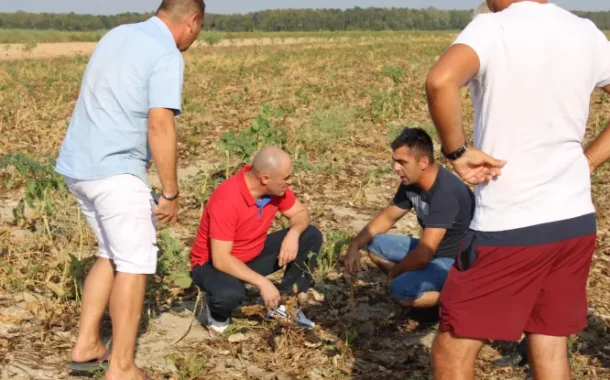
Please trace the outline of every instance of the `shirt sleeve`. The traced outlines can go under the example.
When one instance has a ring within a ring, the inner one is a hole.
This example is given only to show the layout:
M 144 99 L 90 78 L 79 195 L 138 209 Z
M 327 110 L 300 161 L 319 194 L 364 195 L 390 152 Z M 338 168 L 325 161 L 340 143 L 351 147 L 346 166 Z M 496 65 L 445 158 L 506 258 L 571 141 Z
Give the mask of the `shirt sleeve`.
M 234 241 L 238 220 L 238 213 L 235 207 L 228 201 L 223 199 L 219 199 L 214 202 L 210 203 L 207 211 L 209 216 L 209 235 L 211 239 L 225 241 Z
M 448 229 L 453 228 L 455 220 L 459 212 L 459 203 L 455 196 L 448 192 L 445 192 L 436 197 L 430 203 L 429 215 L 426 223 L 426 227 L 435 228 L 443 228 Z
M 404 210 L 410 210 L 413 206 L 412 202 L 407 198 L 406 193 L 406 186 L 403 184 L 401 184 L 398 189 L 394 197 L 393 202 L 396 206 Z
M 599 54 L 600 72 L 597 78 L 596 87 L 605 87 L 610 85 L 610 42 L 602 32 L 598 30 L 599 50 Z
M 289 210 L 293 207 L 296 202 L 296 198 L 293 192 L 290 188 L 287 188 L 284 195 L 280 198 L 279 206 L 278 207 L 280 212 L 284 212 Z
M 490 61 L 493 56 L 498 43 L 499 25 L 493 18 L 494 14 L 481 14 L 476 16 L 458 36 L 452 45 L 461 44 L 466 45 L 473 49 L 479 58 L 480 66 L 477 76 L 479 76 L 485 72 Z
M 181 54 L 167 54 L 157 62 L 149 79 L 149 108 L 163 108 L 172 109 L 177 117 L 182 113 L 182 91 L 184 71 L 184 62 Z

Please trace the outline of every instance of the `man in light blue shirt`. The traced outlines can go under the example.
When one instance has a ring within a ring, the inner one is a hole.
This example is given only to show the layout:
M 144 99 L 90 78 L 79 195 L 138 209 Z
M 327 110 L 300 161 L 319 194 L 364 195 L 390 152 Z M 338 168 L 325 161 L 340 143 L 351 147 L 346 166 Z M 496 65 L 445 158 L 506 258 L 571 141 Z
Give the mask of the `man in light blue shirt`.
M 100 341 L 99 328 L 106 307 L 110 306 L 113 329 L 112 359 L 105 379 L 135 380 L 147 378 L 136 366 L 134 359 L 135 344 L 148 275 L 156 273 L 157 253 L 155 223 L 175 222 L 178 207 L 177 148 L 174 119 L 181 111 L 184 64 L 181 52 L 186 51 L 199 35 L 203 22 L 205 7 L 203 0 L 163 0 L 155 16 L 144 22 L 116 27 L 100 40 L 86 68 L 77 102 L 57 162 L 56 171 L 64 175 L 69 188 L 76 198 L 98 242 L 99 256 L 85 283 L 79 337 L 73 351 L 69 367 L 75 370 L 88 370 L 107 365 L 110 353 Z M 158 203 L 152 198 L 145 171 L 152 158 L 157 168 L 163 189 Z

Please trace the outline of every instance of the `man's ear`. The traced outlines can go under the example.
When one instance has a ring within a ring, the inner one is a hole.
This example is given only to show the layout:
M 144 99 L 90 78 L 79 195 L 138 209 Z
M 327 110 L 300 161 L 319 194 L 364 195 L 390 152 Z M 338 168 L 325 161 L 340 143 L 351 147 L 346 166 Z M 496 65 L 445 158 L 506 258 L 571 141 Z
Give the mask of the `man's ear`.
M 260 176 L 260 181 L 263 186 L 266 186 L 268 183 L 270 178 L 269 175 L 268 175 L 265 174 Z
M 428 156 L 424 155 L 422 155 L 419 160 L 420 169 L 425 170 L 429 167 L 430 163 L 430 159 Z
M 191 29 L 191 32 L 196 29 L 197 23 L 199 23 L 201 22 L 199 14 L 196 12 L 195 12 L 189 16 L 188 21 L 189 29 Z

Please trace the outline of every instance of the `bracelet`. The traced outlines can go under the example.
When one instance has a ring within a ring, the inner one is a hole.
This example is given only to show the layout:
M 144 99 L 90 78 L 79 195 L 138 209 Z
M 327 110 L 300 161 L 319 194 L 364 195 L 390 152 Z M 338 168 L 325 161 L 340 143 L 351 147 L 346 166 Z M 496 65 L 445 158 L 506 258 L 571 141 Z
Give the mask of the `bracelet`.
M 172 201 L 178 198 L 179 194 L 180 193 L 176 193 L 174 196 L 170 197 L 166 196 L 162 191 L 161 195 L 163 198 L 169 201 Z

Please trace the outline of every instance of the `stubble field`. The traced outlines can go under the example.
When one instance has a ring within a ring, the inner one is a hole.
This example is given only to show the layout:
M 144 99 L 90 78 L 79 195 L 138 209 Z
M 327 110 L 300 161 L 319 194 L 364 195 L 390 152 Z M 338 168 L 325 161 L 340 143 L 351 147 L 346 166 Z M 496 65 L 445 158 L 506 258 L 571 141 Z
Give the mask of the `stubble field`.
M 437 325 L 416 319 L 389 299 L 386 280 L 363 255 L 364 272 L 355 278 L 342 273 L 342 257 L 350 237 L 390 200 L 399 182 L 392 174 L 388 143 L 403 125 L 422 126 L 435 136 L 425 101 L 424 82 L 428 70 L 455 36 L 456 32 L 377 33 L 367 38 L 296 39 L 297 43 L 200 44 L 185 55 L 184 115 L 177 119 L 180 157 L 181 205 L 178 225 L 159 227 L 160 255 L 158 273 L 150 280 L 138 343 L 137 361 L 156 379 L 430 379 L 430 347 Z M 69 373 L 65 366 L 76 337 L 83 280 L 95 257 L 95 241 L 69 192 L 52 168 L 76 99 L 87 55 L 1 61 L 0 66 L 0 361 L 0 378 L 77 379 L 82 375 Z M 325 242 L 314 277 L 317 281 L 307 300 L 301 299 L 307 315 L 319 325 L 310 332 L 263 319 L 256 290 L 249 291 L 250 304 L 237 312 L 234 325 L 223 338 L 212 339 L 196 320 L 201 309 L 201 297 L 188 278 L 188 254 L 205 200 L 217 184 L 235 171 L 263 144 L 281 145 L 295 160 L 295 193 L 310 209 L 314 223 L 324 232 Z M 574 379 L 610 379 L 610 272 L 610 238 L 608 212 L 608 165 L 593 174 L 594 194 L 598 217 L 598 245 L 588 287 L 590 303 L 589 327 L 582 333 L 570 339 Z M 477 369 L 477 379 L 522 379 L 526 369 L 496 369 L 488 363 L 513 347 L 516 343 L 490 342 L 483 350 Z M 599 91 L 592 97 L 586 144 L 610 119 L 610 100 Z M 414 216 L 409 215 L 391 232 L 421 234 Z M 470 135 L 473 113 L 467 89 L 463 89 L 464 125 Z M 104 320 L 104 338 L 110 338 L 110 321 Z M 151 184 L 158 185 L 153 168 L 150 174 Z

